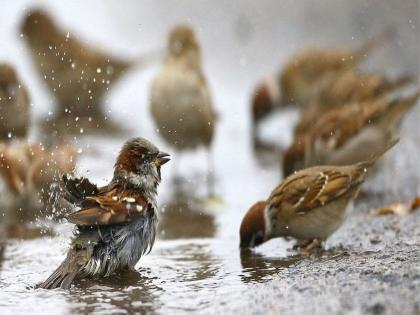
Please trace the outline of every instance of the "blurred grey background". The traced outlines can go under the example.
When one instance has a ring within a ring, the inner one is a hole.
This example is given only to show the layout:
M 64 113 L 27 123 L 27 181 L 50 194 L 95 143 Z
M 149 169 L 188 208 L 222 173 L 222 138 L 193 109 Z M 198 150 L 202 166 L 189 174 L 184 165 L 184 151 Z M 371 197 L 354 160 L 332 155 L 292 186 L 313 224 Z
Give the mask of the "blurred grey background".
M 176 23 L 187 22 L 194 26 L 202 45 L 206 69 L 211 69 L 215 76 L 222 78 L 227 89 L 241 87 L 241 93 L 251 94 L 251 87 L 263 77 L 275 72 L 289 54 L 306 45 L 340 45 L 354 47 L 388 27 L 394 27 L 397 31 L 397 38 L 375 52 L 368 65 L 372 70 L 389 73 L 407 72 L 419 76 L 419 2 L 415 0 L 363 0 L 279 1 L 273 0 L 197 1 L 193 0 L 167 1 L 120 1 L 116 0 L 66 1 L 45 1 L 16 0 L 2 3 L 2 18 L 0 22 L 0 38 L 2 42 L 0 53 L 0 61 L 9 61 L 17 67 L 25 82 L 32 85 L 30 90 L 37 113 L 45 113 L 51 105 L 51 100 L 40 87 L 39 79 L 34 76 L 25 48 L 19 38 L 18 28 L 24 14 L 32 7 L 41 7 L 48 11 L 61 26 L 89 43 L 122 56 L 133 56 L 165 45 L 168 30 Z M 147 89 L 148 85 L 136 87 L 132 92 Z M 110 107 L 117 109 L 120 105 L 111 102 Z M 248 104 L 231 104 L 240 108 Z

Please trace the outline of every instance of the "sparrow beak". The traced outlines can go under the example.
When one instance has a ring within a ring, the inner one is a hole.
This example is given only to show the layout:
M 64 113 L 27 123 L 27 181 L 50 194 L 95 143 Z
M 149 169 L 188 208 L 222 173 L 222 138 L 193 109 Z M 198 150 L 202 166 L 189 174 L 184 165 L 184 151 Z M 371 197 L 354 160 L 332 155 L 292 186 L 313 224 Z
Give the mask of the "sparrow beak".
M 159 153 L 154 161 L 154 163 L 158 166 L 160 166 L 170 161 L 169 154 L 164 152 L 159 152 Z

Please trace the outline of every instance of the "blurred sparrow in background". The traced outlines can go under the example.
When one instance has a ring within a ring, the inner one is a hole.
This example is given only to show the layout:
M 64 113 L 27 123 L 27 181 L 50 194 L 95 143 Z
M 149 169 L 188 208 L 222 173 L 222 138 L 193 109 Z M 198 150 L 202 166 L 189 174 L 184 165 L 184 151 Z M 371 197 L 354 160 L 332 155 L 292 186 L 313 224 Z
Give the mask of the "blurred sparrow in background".
M 0 140 L 6 141 L 17 138 L 26 138 L 28 133 L 29 125 L 29 119 L 30 103 L 27 91 L 18 78 L 14 69 L 10 66 L 6 64 L 0 64 Z
M 269 79 L 257 87 L 253 95 L 251 106 L 253 133 L 254 141 L 258 141 L 258 126 L 261 120 L 270 114 L 273 110 L 289 105 L 296 105 L 303 108 L 310 106 L 315 97 L 319 92 L 320 84 L 326 76 L 330 80 L 356 67 L 366 58 L 372 49 L 380 45 L 395 34 L 390 30 L 386 30 L 364 44 L 359 49 L 329 48 L 308 48 L 298 52 L 290 57 L 286 62 L 281 71 L 274 77 Z
M 24 209 L 31 208 L 26 212 L 31 212 L 35 213 L 35 210 L 44 208 L 52 205 L 48 204 L 55 201 L 51 200 L 51 185 L 57 181 L 62 174 L 70 173 L 74 171 L 76 160 L 76 151 L 73 146 L 66 144 L 62 144 L 52 148 L 46 148 L 39 144 L 32 144 L 25 142 L 16 142 L 0 143 L 0 173 L 5 183 L 8 190 L 12 195 L 13 203 Z
M 63 179 L 66 191 L 64 198 L 80 209 L 68 216 L 69 222 L 76 224 L 76 232 L 72 241 L 71 246 L 64 261 L 51 275 L 46 281 L 38 286 L 42 288 L 51 289 L 60 287 L 66 289 L 70 287 L 75 278 L 102 276 L 108 276 L 118 271 L 129 269 L 134 269 L 135 265 L 144 254 L 152 249 L 154 243 L 158 218 L 158 211 L 156 202 L 157 188 L 161 180 L 161 166 L 169 161 L 168 154 L 161 152 L 150 142 L 142 138 L 134 138 L 125 143 L 116 160 L 113 178 L 109 184 L 103 187 L 98 187 L 85 178 L 70 179 L 65 176 Z
M 348 213 L 347 208 L 349 204 L 356 196 L 367 175 L 367 171 L 375 162 L 378 158 L 398 142 L 398 140 L 389 143 L 368 160 L 351 165 L 343 166 L 318 166 L 299 171 L 285 179 L 281 185 L 274 189 L 267 201 L 260 201 L 253 205 L 244 217 L 240 227 L 240 248 L 255 247 L 273 238 L 280 237 L 292 237 L 298 239 L 302 244 L 307 243 L 305 250 L 309 250 L 320 241 L 324 241 L 342 225 Z
M 388 79 L 383 76 L 375 74 L 363 74 L 353 71 L 347 71 L 338 76 L 334 74 L 326 76 L 318 83 L 319 89 L 317 93 L 311 101 L 311 105 L 305 108 L 302 113 L 298 123 L 295 128 L 295 135 L 301 134 L 312 128 L 317 120 L 322 114 L 331 109 L 352 102 L 360 102 L 377 98 L 390 93 L 413 81 L 407 76 L 403 76 L 393 79 Z
M 193 31 L 189 25 L 179 25 L 172 30 L 169 36 L 166 58 L 162 69 L 154 79 L 151 86 L 150 99 L 151 112 L 157 126 L 160 135 L 172 146 L 177 150 L 182 151 L 204 146 L 209 150 L 213 140 L 216 118 L 206 80 L 202 70 L 200 48 Z M 209 153 L 208 175 L 212 172 L 210 151 Z M 210 194 L 213 187 L 210 187 Z M 213 181 L 209 177 L 209 182 Z
M 57 128 L 65 128 L 66 132 L 72 131 L 78 132 L 82 126 L 89 127 L 93 130 L 98 129 L 104 131 L 103 126 L 117 128 L 106 115 L 102 104 L 104 95 L 122 75 L 132 67 L 139 64 L 143 64 L 147 62 L 146 58 L 139 58 L 135 60 L 123 60 L 100 51 L 81 42 L 71 33 L 60 29 L 45 12 L 38 10 L 32 10 L 27 15 L 21 27 L 24 38 L 28 44 L 32 58 L 40 75 L 58 101 L 58 106 L 54 122 L 58 124 Z
M 303 134 L 295 136 L 295 140 L 285 153 L 283 159 L 283 175 L 287 176 L 298 170 L 315 165 L 346 165 L 355 163 L 366 159 L 396 136 L 402 120 L 407 113 L 417 102 L 419 95 L 418 91 L 407 97 L 384 97 L 363 102 L 350 103 L 331 110 L 320 116 L 314 126 Z

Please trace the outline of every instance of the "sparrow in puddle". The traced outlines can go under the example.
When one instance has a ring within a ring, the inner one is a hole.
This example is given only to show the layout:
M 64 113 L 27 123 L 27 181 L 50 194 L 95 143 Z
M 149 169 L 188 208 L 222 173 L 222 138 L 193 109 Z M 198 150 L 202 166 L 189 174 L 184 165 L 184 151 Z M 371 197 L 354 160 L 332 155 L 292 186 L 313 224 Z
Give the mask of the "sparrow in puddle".
M 295 140 L 285 153 L 283 159 L 283 175 L 287 176 L 298 170 L 315 165 L 347 165 L 368 159 L 374 152 L 394 138 L 395 138 L 402 120 L 410 109 L 417 104 L 419 92 L 418 91 L 407 97 L 383 97 L 363 102 L 350 103 L 331 110 L 322 115 L 313 127 L 303 134 L 295 136 Z
M 5 141 L 17 138 L 26 138 L 28 131 L 29 123 L 30 103 L 27 91 L 18 78 L 14 69 L 10 66 L 6 64 L 0 64 L 0 140 Z
M 21 26 L 22 36 L 27 42 L 31 56 L 39 74 L 57 100 L 58 106 L 55 118 L 49 125 L 57 124 L 57 128 L 62 127 L 68 132 L 79 132 L 81 127 L 90 126 L 92 131 L 96 129 L 103 131 L 103 126 L 119 129 L 106 115 L 102 106 L 104 96 L 120 77 L 131 68 L 137 65 L 147 63 L 146 57 L 133 60 L 124 60 L 107 54 L 80 41 L 71 33 L 59 28 L 47 14 L 40 10 L 31 10 L 25 18 Z
M 311 105 L 311 102 L 319 92 L 320 84 L 326 76 L 330 80 L 345 72 L 353 69 L 365 59 L 371 50 L 378 46 L 394 35 L 392 30 L 386 30 L 364 44 L 358 49 L 330 48 L 307 48 L 291 56 L 286 62 L 280 73 L 264 82 L 257 87 L 254 92 L 251 104 L 251 110 L 254 140 L 258 141 L 258 126 L 262 119 L 268 116 L 273 111 L 278 108 L 293 104 L 303 108 Z
M 179 151 L 191 150 L 203 145 L 209 151 L 213 140 L 216 118 L 210 94 L 204 74 L 202 70 L 200 48 L 195 35 L 191 27 L 187 25 L 179 25 L 172 30 L 169 36 L 166 58 L 163 67 L 152 82 L 150 94 L 150 107 L 153 118 L 160 134 L 167 143 Z M 209 176 L 211 171 L 211 155 L 208 151 L 209 160 L 208 171 Z M 209 186 L 213 180 L 209 178 Z
M 271 194 L 268 200 L 258 202 L 252 206 L 243 218 L 240 228 L 240 248 L 246 248 L 255 247 L 273 238 L 282 237 L 295 237 L 299 242 L 308 244 L 305 250 L 310 250 L 317 244 L 325 240 L 342 225 L 348 213 L 347 209 L 350 202 L 357 197 L 360 188 L 364 181 L 369 169 L 379 157 L 396 144 L 399 140 L 394 140 L 381 149 L 368 160 L 351 165 L 343 166 L 318 166 L 301 170 L 286 178 Z
M 156 200 L 158 184 L 161 180 L 161 166 L 169 161 L 168 154 L 161 152 L 150 142 L 142 138 L 134 138 L 125 143 L 116 160 L 113 177 L 109 184 L 103 187 L 98 187 L 85 178 L 73 178 L 63 177 L 65 190 L 64 198 L 79 209 L 68 216 L 68 221 L 76 225 L 76 230 L 66 257 L 62 264 L 39 287 L 46 289 L 62 288 L 68 290 L 75 278 L 109 276 L 118 271 L 129 269 L 134 269 L 135 265 L 144 254 L 150 252 L 154 243 L 158 216 Z

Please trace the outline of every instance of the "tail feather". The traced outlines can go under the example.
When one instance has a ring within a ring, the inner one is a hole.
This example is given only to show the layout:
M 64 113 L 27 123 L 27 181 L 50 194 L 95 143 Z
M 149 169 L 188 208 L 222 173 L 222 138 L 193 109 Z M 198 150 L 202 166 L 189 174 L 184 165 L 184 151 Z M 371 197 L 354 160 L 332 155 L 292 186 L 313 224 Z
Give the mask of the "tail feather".
M 409 96 L 405 98 L 401 98 L 391 101 L 391 102 L 385 115 L 381 118 L 380 123 L 384 126 L 384 130 L 388 130 L 391 132 L 395 130 L 398 127 L 406 113 L 413 107 L 416 106 L 420 93 L 418 89 L 416 92 Z
M 366 161 L 358 163 L 361 167 L 366 168 L 371 166 L 384 154 L 399 142 L 399 139 L 394 139 L 388 143 L 374 154 L 373 154 L 371 158 L 370 158 Z
M 411 76 L 407 75 L 403 75 L 401 76 L 389 81 L 385 88 L 388 90 L 395 90 L 401 87 L 411 83 L 413 82 L 413 78 Z
M 131 60 L 130 65 L 131 66 L 148 66 L 152 65 L 161 61 L 164 56 L 165 52 L 165 49 L 161 48 L 162 49 L 156 49 L 146 52 L 145 52 L 138 57 Z
M 395 28 L 393 27 L 388 27 L 388 28 L 377 34 L 371 39 L 365 42 L 358 50 L 356 54 L 356 58 L 361 59 L 367 56 L 371 51 L 379 46 L 383 45 L 384 43 L 394 37 L 395 37 L 396 33 Z
M 75 266 L 69 266 L 69 263 L 65 260 L 45 281 L 37 285 L 37 288 L 50 289 L 62 288 L 63 289 L 69 289 L 73 281 L 80 271 L 80 269 Z

